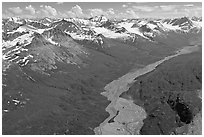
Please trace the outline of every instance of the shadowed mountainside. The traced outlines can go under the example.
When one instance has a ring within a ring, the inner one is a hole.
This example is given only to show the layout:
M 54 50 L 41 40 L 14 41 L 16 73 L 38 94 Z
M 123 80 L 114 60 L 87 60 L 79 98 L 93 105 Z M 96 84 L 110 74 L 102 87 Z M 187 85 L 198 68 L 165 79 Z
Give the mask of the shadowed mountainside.
M 137 80 L 131 87 L 128 91 L 123 93 L 121 97 L 133 99 L 135 104 L 144 107 L 148 115 L 148 117 L 144 120 L 144 124 L 140 132 L 142 134 L 171 134 L 176 133 L 176 127 L 185 127 L 186 125 L 191 123 L 194 117 L 197 113 L 201 111 L 202 105 L 201 100 L 198 96 L 200 90 L 202 85 L 202 55 L 200 51 L 194 53 L 183 55 L 176 57 L 164 63 L 157 67 L 154 71 L 137 78 Z M 180 133 L 187 133 L 187 131 L 180 131 Z

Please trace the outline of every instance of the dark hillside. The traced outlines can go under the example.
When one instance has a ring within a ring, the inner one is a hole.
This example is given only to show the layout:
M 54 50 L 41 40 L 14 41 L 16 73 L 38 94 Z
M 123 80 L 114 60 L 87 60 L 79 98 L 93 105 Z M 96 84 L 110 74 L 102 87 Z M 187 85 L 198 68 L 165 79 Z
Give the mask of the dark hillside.
M 176 20 L 164 20 L 169 24 L 164 24 L 163 19 L 159 20 L 151 19 L 133 19 L 123 20 L 114 18 L 110 20 L 104 16 L 94 16 L 90 19 L 82 18 L 61 18 L 60 16 L 55 19 L 51 17 L 45 18 L 22 18 L 12 17 L 7 19 L 3 19 L 2 26 L 2 130 L 2 134 L 9 135 L 40 135 L 67 134 L 78 135 L 95 134 L 94 129 L 100 125 L 103 121 L 109 117 L 106 108 L 110 102 L 102 94 L 106 85 L 115 80 L 132 71 L 134 71 L 161 60 L 168 56 L 176 54 L 177 51 L 187 46 L 201 45 L 202 26 L 200 21 L 196 22 L 183 18 L 180 22 Z M 144 121 L 144 125 L 141 130 L 141 134 L 169 134 L 174 131 L 176 127 L 182 127 L 186 124 L 188 125 L 201 108 L 201 101 L 197 96 L 197 90 L 201 88 L 201 74 L 202 70 L 201 55 L 201 51 L 181 56 L 172 59 L 162 64 L 154 71 L 138 78 L 129 91 L 125 92 L 122 97 L 133 98 L 135 103 L 145 108 L 148 116 Z M 122 91 L 121 84 L 116 84 L 113 82 L 113 88 L 117 93 Z M 190 23 L 189 27 L 178 25 L 185 22 Z M 124 84 L 129 83 L 129 80 L 125 79 Z M 175 21 L 177 26 L 170 25 Z M 110 129 L 115 128 L 111 123 Z M 41 9 L 47 5 L 40 5 Z M 135 126 L 135 123 L 128 123 Z M 117 116 L 121 116 L 120 111 Z
M 176 127 L 180 127 L 190 123 L 195 115 L 201 110 L 201 100 L 198 96 L 197 90 L 201 89 L 202 83 L 202 57 L 201 51 L 193 53 L 179 56 L 172 59 L 164 63 L 157 67 L 157 69 L 152 72 L 142 76 L 138 78 L 134 84 L 128 91 L 124 93 L 120 96 L 126 98 L 131 97 L 134 101 L 137 104 L 144 107 L 148 115 L 148 117 L 144 120 L 144 124 L 141 130 L 141 134 L 169 134 L 174 131 Z

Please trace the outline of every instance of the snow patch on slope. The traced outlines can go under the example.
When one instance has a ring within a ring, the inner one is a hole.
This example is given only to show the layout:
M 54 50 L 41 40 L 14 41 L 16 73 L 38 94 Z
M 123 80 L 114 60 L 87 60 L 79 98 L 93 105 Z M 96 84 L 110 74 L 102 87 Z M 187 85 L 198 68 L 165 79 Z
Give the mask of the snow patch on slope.
M 190 20 L 192 21 L 194 26 L 200 28 L 202 27 L 202 22 Z
M 55 45 L 59 44 L 52 40 L 52 38 L 54 37 L 51 37 L 47 39 L 51 44 Z
M 178 25 L 176 26 L 172 26 L 171 24 L 163 23 L 162 24 L 165 30 L 172 30 L 176 31 L 177 30 L 181 30 L 181 29 Z
M 109 38 L 115 38 L 128 37 L 129 35 L 130 34 L 122 33 L 124 34 L 119 33 L 115 33 L 115 32 L 105 28 L 101 27 L 94 27 L 92 28 L 96 33 L 101 34 L 106 37 Z
M 10 32 L 8 32 L 8 34 L 12 34 L 16 32 L 21 32 L 19 33 L 31 31 L 34 32 L 41 34 L 46 30 L 44 29 L 38 29 L 32 26 L 28 25 L 24 26 L 20 26 L 17 30 Z
M 149 23 L 146 25 L 152 30 L 154 30 L 157 26 L 153 24 Z
M 9 48 L 15 46 L 17 43 L 22 44 L 26 44 L 26 46 L 29 42 L 30 44 L 33 38 L 33 36 L 32 38 L 33 32 L 28 32 L 30 33 L 26 34 L 20 36 L 12 41 L 5 41 L 7 42 L 4 41 L 2 45 L 2 46 L 3 51 L 5 48 Z
M 118 25 L 125 28 L 128 32 L 136 34 L 141 36 L 145 38 L 147 38 L 143 35 L 144 34 L 139 31 L 139 28 L 130 28 L 132 27 L 134 23 L 133 23 L 121 22 L 123 23 L 119 23 Z

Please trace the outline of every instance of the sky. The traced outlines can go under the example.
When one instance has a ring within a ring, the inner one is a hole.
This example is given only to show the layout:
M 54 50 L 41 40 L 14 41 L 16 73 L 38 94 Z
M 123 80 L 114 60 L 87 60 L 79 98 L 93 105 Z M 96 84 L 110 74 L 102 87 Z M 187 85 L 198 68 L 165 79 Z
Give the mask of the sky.
M 2 2 L 2 18 L 11 17 L 34 18 L 41 18 L 45 17 L 58 18 L 67 18 L 74 17 L 85 18 L 89 18 L 95 16 L 103 15 L 109 18 L 116 18 L 120 19 L 133 18 L 173 18 L 186 16 L 189 17 L 195 16 L 200 17 L 202 16 L 202 2 Z

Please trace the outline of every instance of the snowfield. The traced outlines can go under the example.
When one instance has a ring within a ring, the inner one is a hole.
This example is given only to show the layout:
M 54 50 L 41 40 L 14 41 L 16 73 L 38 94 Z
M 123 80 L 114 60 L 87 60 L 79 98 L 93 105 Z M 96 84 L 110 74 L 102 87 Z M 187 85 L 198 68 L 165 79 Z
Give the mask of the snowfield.
M 101 27 L 92 27 L 92 28 L 96 33 L 101 34 L 108 38 L 114 38 L 112 39 L 117 38 L 127 37 L 131 35 L 124 33 L 120 34 L 122 33 L 115 33 L 115 32 L 105 28 Z

